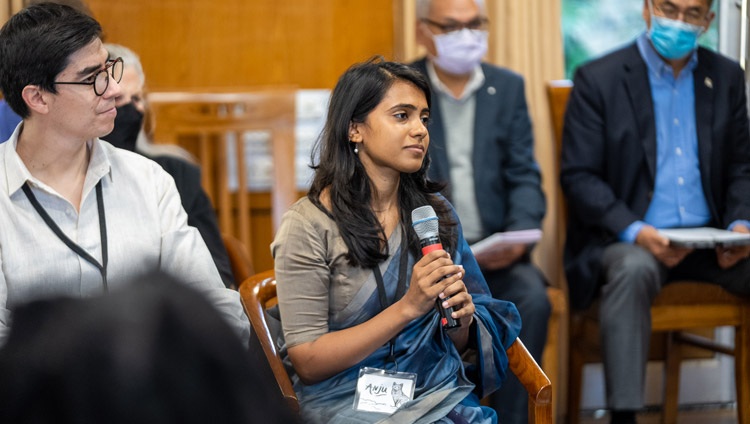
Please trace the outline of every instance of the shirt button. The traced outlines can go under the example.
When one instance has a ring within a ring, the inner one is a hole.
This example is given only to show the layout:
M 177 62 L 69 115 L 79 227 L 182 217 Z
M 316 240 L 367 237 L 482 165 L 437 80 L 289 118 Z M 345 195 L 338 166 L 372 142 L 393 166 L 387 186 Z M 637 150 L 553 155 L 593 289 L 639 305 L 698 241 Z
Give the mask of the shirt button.
M 678 177 L 677 181 L 678 185 L 684 185 L 684 178 L 682 177 Z
M 677 118 L 675 118 L 673 122 L 674 122 L 675 125 L 679 125 L 679 119 Z
M 681 148 L 677 147 L 675 150 L 675 153 L 678 155 L 682 155 L 682 151 Z

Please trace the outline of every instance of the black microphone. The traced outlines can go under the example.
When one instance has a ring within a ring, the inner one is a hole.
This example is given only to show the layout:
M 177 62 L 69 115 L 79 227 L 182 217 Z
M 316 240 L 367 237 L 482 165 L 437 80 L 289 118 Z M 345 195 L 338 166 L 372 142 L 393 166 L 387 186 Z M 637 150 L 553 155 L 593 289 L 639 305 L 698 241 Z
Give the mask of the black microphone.
M 417 208 L 412 211 L 412 225 L 420 241 L 421 249 L 423 256 L 435 250 L 443 250 L 439 237 L 439 231 L 438 218 L 433 208 L 429 205 L 425 205 Z M 450 314 L 454 311 L 454 307 L 445 308 L 441 306 L 442 301 L 450 299 L 447 297 L 442 300 L 438 297 L 436 304 L 441 316 L 441 323 L 444 328 L 449 329 L 460 327 L 461 323 Z

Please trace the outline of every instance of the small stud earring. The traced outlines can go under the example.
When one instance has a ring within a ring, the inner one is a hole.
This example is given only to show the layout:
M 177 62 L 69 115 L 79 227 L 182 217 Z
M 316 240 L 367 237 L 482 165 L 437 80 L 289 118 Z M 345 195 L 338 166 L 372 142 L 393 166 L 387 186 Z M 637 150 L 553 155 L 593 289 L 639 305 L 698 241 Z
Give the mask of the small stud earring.
M 355 147 L 354 149 L 354 153 L 357 154 L 358 154 L 359 150 L 358 151 L 358 147 Z

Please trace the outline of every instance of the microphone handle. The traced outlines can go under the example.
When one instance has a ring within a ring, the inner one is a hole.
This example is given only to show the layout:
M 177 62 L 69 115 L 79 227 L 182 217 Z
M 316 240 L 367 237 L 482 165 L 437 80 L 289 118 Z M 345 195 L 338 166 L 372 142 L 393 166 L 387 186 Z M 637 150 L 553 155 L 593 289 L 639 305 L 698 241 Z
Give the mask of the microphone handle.
M 441 317 L 441 323 L 443 327 L 447 330 L 460 327 L 461 325 L 459 321 L 452 317 L 451 313 L 454 311 L 453 307 L 444 308 L 441 304 L 441 302 L 452 298 L 449 296 L 441 300 L 439 297 L 436 301 L 436 305 L 440 313 Z
M 449 296 L 443 299 L 436 299 L 436 306 L 440 314 L 442 327 L 448 330 L 462 326 L 459 321 L 452 317 L 453 307 L 444 308 L 441 303 L 451 298 Z M 420 241 L 422 253 L 424 255 L 436 250 L 443 250 L 443 248 L 437 237 L 431 237 Z

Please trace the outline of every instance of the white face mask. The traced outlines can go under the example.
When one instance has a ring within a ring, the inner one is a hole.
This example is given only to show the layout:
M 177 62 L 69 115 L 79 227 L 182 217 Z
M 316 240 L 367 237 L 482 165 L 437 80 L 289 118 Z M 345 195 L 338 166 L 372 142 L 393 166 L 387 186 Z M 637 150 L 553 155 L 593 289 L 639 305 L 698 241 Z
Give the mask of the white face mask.
M 481 60 L 487 52 L 488 40 L 488 31 L 480 30 L 465 29 L 444 34 L 437 34 L 432 36 L 436 47 L 437 55 L 434 59 L 434 63 L 440 68 L 445 71 L 452 74 L 459 75 L 467 74 L 480 64 Z

